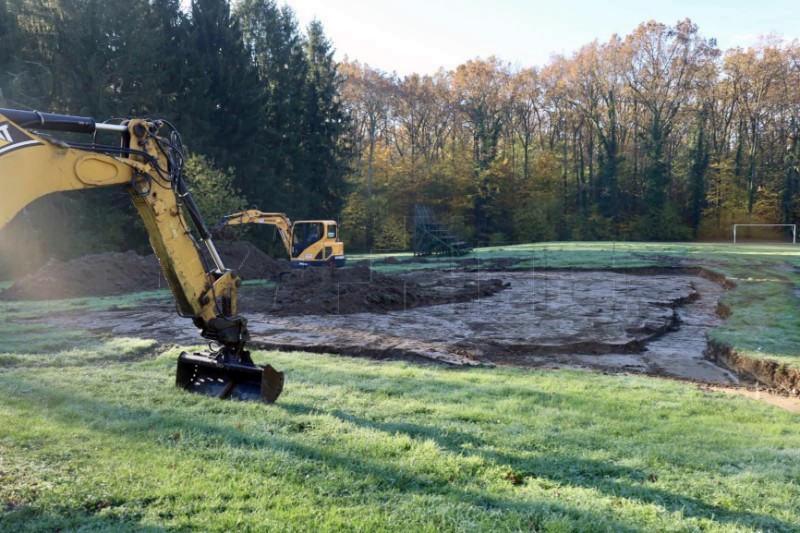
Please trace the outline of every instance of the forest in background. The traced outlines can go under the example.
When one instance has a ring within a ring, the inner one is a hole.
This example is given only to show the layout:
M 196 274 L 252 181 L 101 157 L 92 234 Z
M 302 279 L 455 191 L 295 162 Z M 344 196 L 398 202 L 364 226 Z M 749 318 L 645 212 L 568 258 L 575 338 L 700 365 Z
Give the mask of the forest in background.
M 719 50 L 714 40 L 705 38 L 689 19 L 670 26 L 654 22 L 641 23 L 630 35 L 590 43 L 569 57 L 555 56 L 542 68 L 516 68 L 497 58 L 477 59 L 431 76 L 412 75 L 401 78 L 353 61 L 339 65 L 344 79 L 342 102 L 350 118 L 353 154 L 351 182 L 355 187 L 342 216 L 353 230 L 352 242 L 387 249 L 404 247 L 413 203 L 429 204 L 480 244 L 553 240 L 655 240 L 730 239 L 732 222 L 796 223 L 800 209 L 800 45 L 769 36 L 747 49 Z
M 731 222 L 795 222 L 800 214 L 800 43 L 765 37 L 751 48 L 722 51 L 688 19 L 672 25 L 645 22 L 627 35 L 590 43 L 569 57 L 555 56 L 543 67 L 517 68 L 495 57 L 473 59 L 450 71 L 400 77 L 351 60 L 333 61 L 334 46 L 318 20 L 301 29 L 291 8 L 269 0 L 193 0 L 183 11 L 179 0 L 0 0 L 0 105 L 107 118 L 133 116 L 165 118 L 176 124 L 192 154 L 188 176 L 206 217 L 213 222 L 219 215 L 245 207 L 288 212 L 292 218 L 338 218 L 349 251 L 407 248 L 414 203 L 430 204 L 444 221 L 453 221 L 474 244 L 571 239 L 685 240 L 729 238 Z M 33 203 L 0 234 L 0 270 L 26 269 L 52 256 L 62 258 L 105 251 L 147 248 L 146 236 L 125 193 L 117 189 L 54 195 Z M 262 246 L 274 246 L 273 232 L 250 232 Z

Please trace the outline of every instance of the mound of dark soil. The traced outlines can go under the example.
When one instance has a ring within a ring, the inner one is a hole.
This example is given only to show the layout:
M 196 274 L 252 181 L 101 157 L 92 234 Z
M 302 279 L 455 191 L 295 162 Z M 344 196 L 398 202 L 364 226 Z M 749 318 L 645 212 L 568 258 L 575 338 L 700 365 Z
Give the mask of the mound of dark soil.
M 495 279 L 479 283 L 454 280 L 450 283 L 421 284 L 409 276 L 404 277 L 381 274 L 373 271 L 365 264 L 341 269 L 321 268 L 312 268 L 294 271 L 282 277 L 276 288 L 246 295 L 242 304 L 242 312 L 257 311 L 280 315 L 301 315 L 348 314 L 363 312 L 383 312 L 437 304 L 460 302 L 491 295 L 507 287 L 501 280 Z
M 9 288 L 0 293 L 0 299 L 9 300 L 45 300 L 92 296 L 106 296 L 168 287 L 155 256 L 141 256 L 131 251 L 123 253 L 109 253 L 82 257 L 66 262 L 51 260 L 37 271 L 22 278 Z
M 142 256 L 130 251 L 123 253 L 109 253 L 87 256 L 65 262 L 52 260 L 35 272 L 20 279 L 11 287 L 0 293 L 0 300 L 48 300 L 92 296 L 109 296 L 169 287 L 155 255 Z M 270 279 L 290 270 L 288 261 L 272 259 L 248 242 L 217 243 L 217 248 L 226 267 L 235 269 L 243 279 Z
M 284 259 L 274 259 L 264 253 L 248 241 L 237 241 L 233 242 L 221 241 L 215 241 L 215 245 L 226 267 L 235 270 L 244 280 L 255 279 L 272 279 L 290 271 L 289 261 Z

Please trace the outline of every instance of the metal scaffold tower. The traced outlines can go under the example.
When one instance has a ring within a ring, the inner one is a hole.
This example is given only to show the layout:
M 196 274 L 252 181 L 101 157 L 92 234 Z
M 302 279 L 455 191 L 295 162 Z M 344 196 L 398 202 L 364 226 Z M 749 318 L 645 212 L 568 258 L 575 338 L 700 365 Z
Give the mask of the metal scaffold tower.
M 425 205 L 414 205 L 414 232 L 412 246 L 414 254 L 419 256 L 430 255 L 464 255 L 472 250 L 472 246 L 460 239 L 452 227 L 438 222 L 431 208 Z

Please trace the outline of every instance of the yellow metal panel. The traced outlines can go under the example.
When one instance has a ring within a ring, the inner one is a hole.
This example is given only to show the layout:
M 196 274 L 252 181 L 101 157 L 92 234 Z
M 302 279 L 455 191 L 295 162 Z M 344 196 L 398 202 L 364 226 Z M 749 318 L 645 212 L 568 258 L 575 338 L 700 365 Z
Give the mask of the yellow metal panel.
M 46 141 L 26 131 L 25 141 L 10 143 L 6 141 L 4 148 L 0 148 L 0 185 L 4 193 L 0 196 L 0 228 L 10 221 L 19 211 L 35 199 L 55 192 L 82 189 L 92 186 L 102 186 L 128 183 L 131 176 L 131 168 L 123 162 L 113 157 L 92 154 L 93 158 L 101 159 L 107 168 L 103 173 L 106 181 L 100 181 L 100 174 L 93 174 L 96 183 L 89 185 L 80 180 L 76 170 L 79 161 L 86 157 L 86 152 L 60 146 Z M 24 131 L 0 115 L 0 126 L 4 125 L 12 127 L 17 131 Z
M 115 161 L 109 161 L 108 156 L 99 156 L 92 154 L 88 154 L 79 158 L 76 163 L 75 169 L 75 173 L 80 181 L 87 185 L 94 186 L 101 186 L 110 183 L 115 183 L 120 173 L 119 167 Z M 126 180 L 130 178 L 130 168 L 125 173 Z

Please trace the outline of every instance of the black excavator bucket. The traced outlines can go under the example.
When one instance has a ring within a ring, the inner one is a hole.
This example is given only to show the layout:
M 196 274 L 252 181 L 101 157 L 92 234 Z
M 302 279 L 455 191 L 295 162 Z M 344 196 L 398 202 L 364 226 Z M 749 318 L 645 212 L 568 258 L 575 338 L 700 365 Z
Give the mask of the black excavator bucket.
M 284 381 L 284 374 L 275 370 L 271 365 L 264 366 L 222 359 L 212 353 L 191 353 L 183 352 L 178 359 L 176 381 L 178 386 L 191 392 L 217 397 L 221 399 L 233 399 L 257 401 L 268 403 L 274 403 L 282 392 Z

